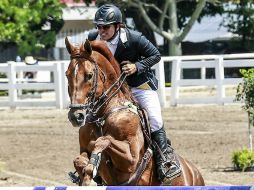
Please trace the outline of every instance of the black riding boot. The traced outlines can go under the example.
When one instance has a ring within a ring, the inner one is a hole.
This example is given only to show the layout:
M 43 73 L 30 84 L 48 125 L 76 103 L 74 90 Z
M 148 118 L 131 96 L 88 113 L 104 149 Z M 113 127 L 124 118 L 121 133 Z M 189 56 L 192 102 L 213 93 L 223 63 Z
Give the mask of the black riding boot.
M 163 127 L 162 128 L 157 131 L 156 131 L 151 134 L 152 138 L 152 140 L 156 142 L 158 146 L 154 145 L 154 153 L 157 170 L 158 180 L 163 181 L 167 177 L 170 181 L 181 174 L 181 170 L 179 161 L 175 153 L 174 154 L 174 149 L 172 148 L 170 143 L 168 143 L 168 140 L 166 136 L 166 133 Z

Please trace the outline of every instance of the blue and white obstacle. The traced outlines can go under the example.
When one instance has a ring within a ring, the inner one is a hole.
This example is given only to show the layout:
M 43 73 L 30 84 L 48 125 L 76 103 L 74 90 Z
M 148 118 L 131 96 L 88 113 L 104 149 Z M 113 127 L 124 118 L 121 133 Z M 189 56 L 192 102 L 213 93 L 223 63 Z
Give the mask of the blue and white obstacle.
M 0 187 L 0 190 L 254 190 L 254 186 L 92 186 L 82 187 L 78 186 L 62 187 L 58 186 L 60 187 Z

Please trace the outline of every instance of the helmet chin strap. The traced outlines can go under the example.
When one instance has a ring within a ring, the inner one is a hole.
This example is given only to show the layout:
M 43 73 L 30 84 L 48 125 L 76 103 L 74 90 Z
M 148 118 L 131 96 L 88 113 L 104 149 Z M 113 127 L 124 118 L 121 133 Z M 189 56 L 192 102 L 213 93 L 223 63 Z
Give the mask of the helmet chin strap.
M 117 25 L 115 25 L 115 29 L 114 34 L 109 40 L 106 41 L 109 42 L 115 38 L 117 34 L 120 29 L 120 26 L 118 30 L 117 29 Z

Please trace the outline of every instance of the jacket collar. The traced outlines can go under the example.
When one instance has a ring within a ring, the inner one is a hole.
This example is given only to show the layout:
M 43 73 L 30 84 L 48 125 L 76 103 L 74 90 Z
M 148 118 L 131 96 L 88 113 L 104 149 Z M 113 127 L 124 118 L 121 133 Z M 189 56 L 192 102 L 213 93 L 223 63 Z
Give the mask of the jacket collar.
M 121 28 L 120 29 L 120 41 L 121 39 L 122 43 L 126 43 L 128 41 L 127 37 L 127 33 L 125 29 Z
M 118 43 L 116 51 L 114 56 L 116 57 L 120 56 L 123 51 L 124 51 L 127 46 L 128 48 L 129 42 L 127 36 L 127 30 L 126 30 L 123 28 L 121 28 L 120 31 L 120 39 Z

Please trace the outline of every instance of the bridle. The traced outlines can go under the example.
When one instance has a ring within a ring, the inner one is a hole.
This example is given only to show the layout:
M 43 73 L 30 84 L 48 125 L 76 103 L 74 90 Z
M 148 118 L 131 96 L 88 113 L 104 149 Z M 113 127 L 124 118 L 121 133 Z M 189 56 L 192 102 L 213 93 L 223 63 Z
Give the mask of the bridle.
M 126 74 L 122 73 L 114 83 L 96 99 L 96 94 L 98 87 L 98 81 L 99 71 L 101 71 L 103 75 L 104 79 L 104 83 L 106 79 L 106 74 L 102 71 L 98 64 L 94 59 L 90 57 L 88 58 L 79 54 L 75 54 L 77 55 L 71 55 L 70 57 L 71 61 L 73 59 L 85 59 L 91 62 L 95 66 L 94 69 L 93 85 L 88 95 L 88 99 L 87 103 L 81 104 L 70 104 L 69 107 L 71 109 L 81 109 L 86 110 L 86 114 L 90 114 L 94 117 L 96 116 L 103 106 L 109 102 L 119 91 L 125 80 L 127 76 Z M 109 97 L 109 95 L 115 87 L 117 87 L 114 91 Z

